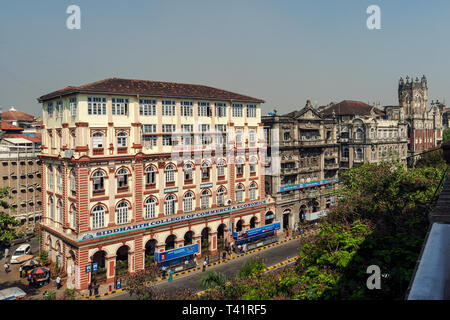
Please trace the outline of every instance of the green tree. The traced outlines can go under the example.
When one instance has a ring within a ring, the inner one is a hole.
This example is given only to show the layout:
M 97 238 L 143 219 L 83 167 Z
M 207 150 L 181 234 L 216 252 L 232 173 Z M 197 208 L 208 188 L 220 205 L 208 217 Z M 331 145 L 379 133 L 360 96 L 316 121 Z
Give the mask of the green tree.
M 226 276 L 224 274 L 217 272 L 213 272 L 209 271 L 200 277 L 199 282 L 201 287 L 205 290 L 210 289 L 214 289 L 218 287 L 225 287 L 227 280 Z
M 445 128 L 443 132 L 443 142 L 448 141 L 450 140 L 450 128 Z
M 52 290 L 47 290 L 45 294 L 43 299 L 46 300 L 56 300 L 56 291 Z
M 42 265 L 46 265 L 48 262 L 48 252 L 44 250 L 41 250 L 39 257 L 39 261 L 40 261 Z
M 266 266 L 264 263 L 262 258 L 255 257 L 245 262 L 242 266 L 240 271 L 238 275 L 241 278 L 245 278 L 250 277 L 250 276 L 261 272 Z
M 21 223 L 11 216 L 3 211 L 0 211 L 0 246 L 9 246 L 11 241 L 17 237 L 18 233 L 14 228 L 20 225 Z M 9 187 L 0 188 L 0 206 L 3 210 L 6 209 L 11 208 L 8 203 L 5 199 L 13 199 L 9 194 Z

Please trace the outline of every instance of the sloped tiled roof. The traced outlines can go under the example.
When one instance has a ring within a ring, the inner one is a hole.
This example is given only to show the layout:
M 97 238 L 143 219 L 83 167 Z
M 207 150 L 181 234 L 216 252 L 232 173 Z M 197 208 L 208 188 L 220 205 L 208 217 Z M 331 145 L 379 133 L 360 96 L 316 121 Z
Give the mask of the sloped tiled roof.
M 193 98 L 223 100 L 236 100 L 246 102 L 252 102 L 263 103 L 263 100 L 232 92 L 203 85 L 177 83 L 142 80 L 125 79 L 117 78 L 110 78 L 99 81 L 76 87 L 70 86 L 54 92 L 44 95 L 39 98 L 40 102 L 52 99 L 56 97 L 74 93 L 83 92 L 119 94 L 137 94 L 145 96 L 155 96 L 178 98 Z
M 384 115 L 384 112 L 379 109 L 362 102 L 358 101 L 348 100 L 344 100 L 344 101 L 337 103 L 323 111 L 322 114 L 326 116 L 332 115 L 334 110 L 335 115 L 358 115 L 363 116 L 370 115 L 373 108 L 375 115 Z
M 4 135 L 3 133 L 3 138 L 22 138 L 30 141 L 35 143 L 39 143 L 41 142 L 41 138 L 39 137 L 33 137 L 23 134 L 15 134 L 5 133 Z
M 22 121 L 27 121 L 31 122 L 35 120 L 35 116 L 26 113 L 12 108 L 10 110 L 4 111 L 1 115 L 2 120 L 5 121 L 11 121 L 15 120 Z
M 24 129 L 20 127 L 16 126 L 4 121 L 2 121 L 1 124 L 1 130 L 9 131 L 10 130 L 19 131 L 23 131 Z

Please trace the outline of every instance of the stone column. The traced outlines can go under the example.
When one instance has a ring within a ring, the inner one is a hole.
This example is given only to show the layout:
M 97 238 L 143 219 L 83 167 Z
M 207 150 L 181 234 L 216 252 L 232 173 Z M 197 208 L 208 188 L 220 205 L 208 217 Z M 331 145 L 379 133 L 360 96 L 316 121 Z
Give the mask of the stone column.
M 106 282 L 109 283 L 113 283 L 114 281 L 115 273 L 116 259 L 116 255 L 112 256 L 109 256 L 105 257 L 106 272 L 107 276 Z

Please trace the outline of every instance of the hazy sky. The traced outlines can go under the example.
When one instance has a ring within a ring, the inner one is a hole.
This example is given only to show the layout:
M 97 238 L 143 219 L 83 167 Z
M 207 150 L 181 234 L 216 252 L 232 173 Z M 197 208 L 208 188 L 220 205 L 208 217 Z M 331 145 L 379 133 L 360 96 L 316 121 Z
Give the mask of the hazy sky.
M 5 110 L 14 105 L 26 112 L 40 116 L 42 110 L 36 99 L 42 95 L 69 85 L 79 85 L 112 77 L 204 84 L 264 99 L 263 114 L 277 106 L 281 114 L 303 107 L 307 99 L 320 105 L 347 99 L 369 102 L 379 101 L 385 105 L 397 104 L 397 86 L 399 77 L 427 75 L 430 99 L 449 99 L 447 88 L 450 84 L 450 1 L 430 1 L 408 0 L 385 1 L 375 0 L 303 1 L 229 0 L 89 1 L 74 0 L 32 1 L 12 1 L 0 0 L 0 105 Z M 367 6 L 377 4 L 381 9 L 381 30 L 370 30 L 366 28 Z M 67 8 L 71 3 L 81 7 L 81 30 L 66 29 Z

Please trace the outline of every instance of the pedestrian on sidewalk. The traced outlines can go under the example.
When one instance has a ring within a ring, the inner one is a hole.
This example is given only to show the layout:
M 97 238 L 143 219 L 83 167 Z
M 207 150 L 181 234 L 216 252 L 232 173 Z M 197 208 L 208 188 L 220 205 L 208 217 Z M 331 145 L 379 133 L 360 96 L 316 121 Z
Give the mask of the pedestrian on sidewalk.
M 166 273 L 166 268 L 163 264 L 162 269 L 162 279 L 165 279 Z
M 6 273 L 10 272 L 9 271 L 9 264 L 6 262 L 5 261 L 4 268 Z
M 209 262 L 209 256 L 207 256 L 206 259 L 206 263 L 208 266 Z
M 31 287 L 32 283 L 31 279 L 32 281 L 32 278 L 31 271 L 28 275 L 28 279 L 29 287 Z
M 203 264 L 202 271 L 203 272 L 205 272 L 207 262 L 206 264 L 206 259 Z
M 93 288 L 92 283 L 90 283 L 88 288 L 89 290 L 89 296 L 92 296 L 92 290 Z
M 173 273 L 172 270 L 169 269 L 168 275 L 169 274 L 168 278 L 168 282 L 172 282 L 173 276 L 172 277 Z
M 222 260 L 225 260 L 226 258 L 226 253 L 227 255 L 226 251 L 223 251 L 222 256 Z
M 22 275 L 23 269 L 21 265 L 19 269 L 19 275 L 21 279 L 22 277 Z
M 5 260 L 8 258 L 9 253 L 9 249 L 7 247 L 4 252 Z
M 58 277 L 56 279 L 56 284 L 58 291 L 61 287 L 61 279 L 58 274 Z

